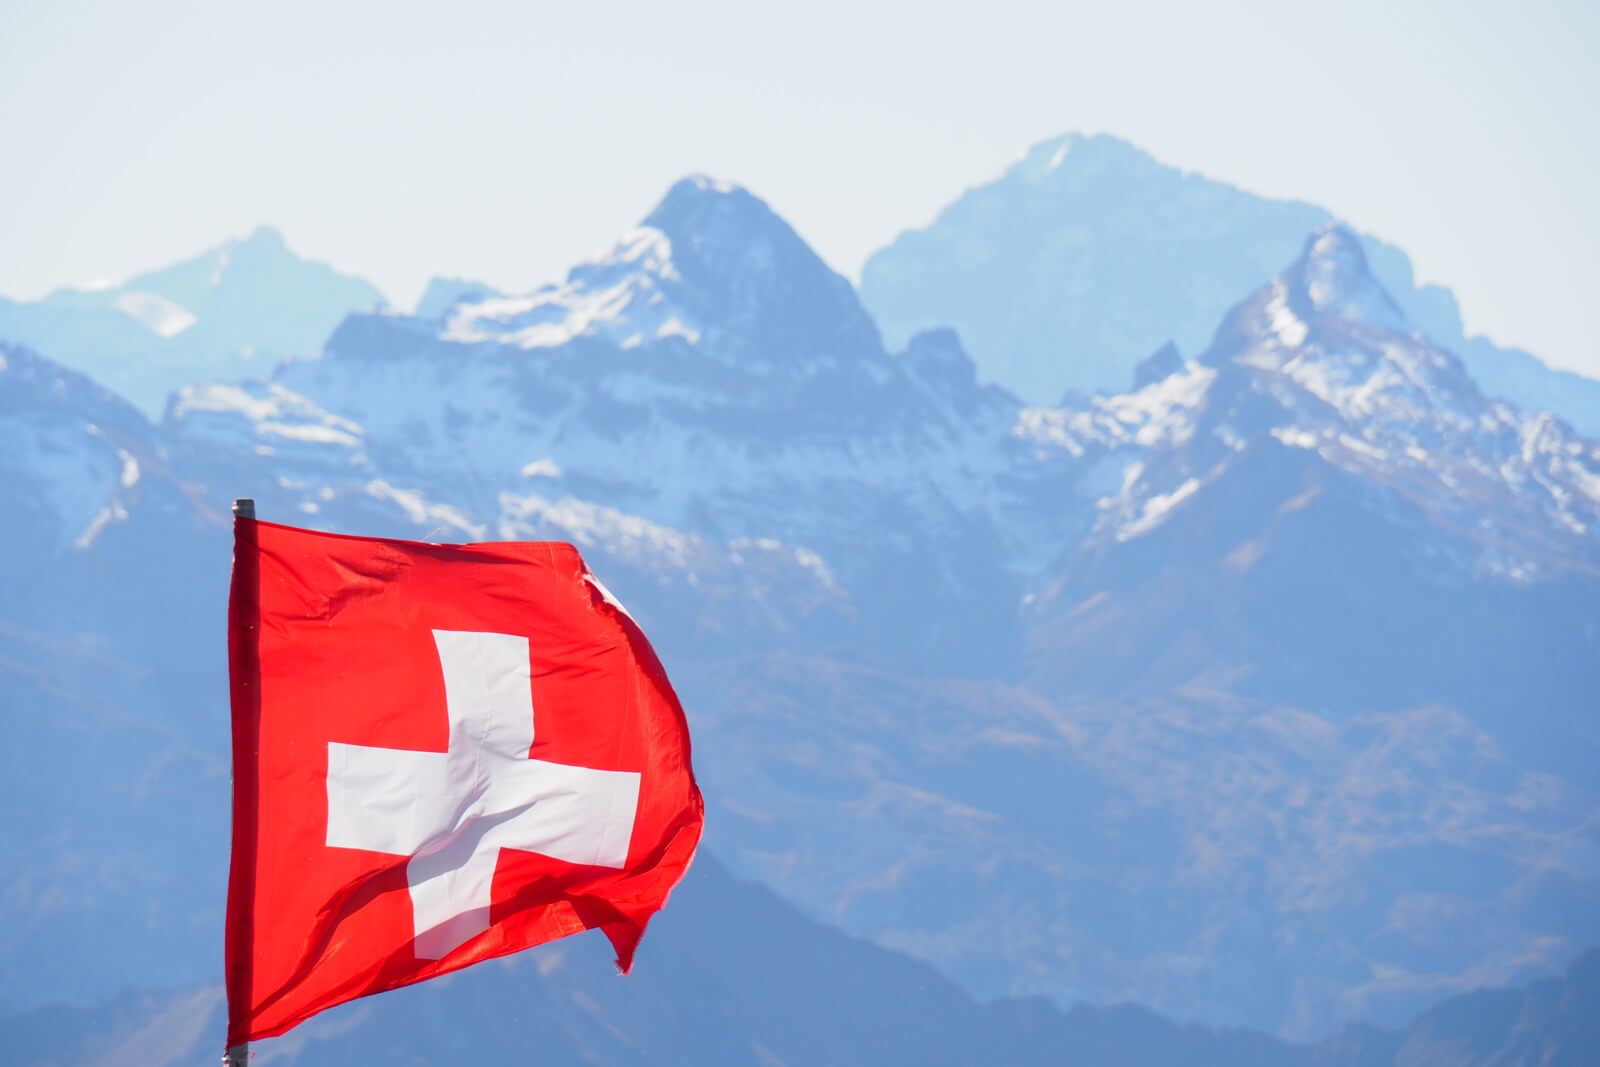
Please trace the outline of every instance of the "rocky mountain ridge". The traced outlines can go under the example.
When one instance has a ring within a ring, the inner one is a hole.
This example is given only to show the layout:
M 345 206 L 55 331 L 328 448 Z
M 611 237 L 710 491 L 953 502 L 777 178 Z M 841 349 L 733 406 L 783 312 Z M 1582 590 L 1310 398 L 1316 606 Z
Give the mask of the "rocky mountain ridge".
M 331 330 L 350 312 L 384 304 L 383 295 L 367 282 L 341 274 L 325 264 L 304 260 L 288 248 L 277 229 L 261 227 L 243 239 L 232 239 L 187 261 L 98 288 L 58 290 L 35 302 L 21 303 L 0 299 L 0 339 L 25 346 L 87 374 L 126 397 L 153 419 L 159 416 L 169 393 L 190 382 L 264 375 L 285 358 L 316 354 Z
M 1333 220 L 1329 212 L 1312 204 L 1264 198 L 1161 162 L 1118 137 L 1073 133 L 1037 144 L 993 182 L 965 191 L 927 227 L 909 230 L 867 260 L 861 279 L 861 294 L 893 345 L 932 325 L 956 327 L 978 363 L 980 379 L 1004 385 L 1034 404 L 1052 404 L 1067 390 L 1120 392 L 1136 362 L 1170 339 L 1183 353 L 1196 353 L 1208 346 L 1216 323 L 1241 294 L 1262 285 L 1290 261 L 1308 232 Z M 1484 391 L 1530 411 L 1552 410 L 1591 436 L 1600 435 L 1600 382 L 1548 367 L 1529 353 L 1466 334 L 1454 295 L 1439 285 L 1418 285 L 1404 252 L 1370 235 L 1359 238 L 1373 273 L 1414 329 L 1463 360 Z

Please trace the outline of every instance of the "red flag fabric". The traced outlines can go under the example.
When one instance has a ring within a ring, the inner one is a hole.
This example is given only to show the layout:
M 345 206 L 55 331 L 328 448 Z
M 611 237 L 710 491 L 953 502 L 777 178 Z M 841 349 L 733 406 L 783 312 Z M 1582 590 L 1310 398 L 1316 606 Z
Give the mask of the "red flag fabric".
M 692 773 L 687 721 L 645 635 L 567 543 L 441 545 L 341 536 L 241 518 L 236 521 L 229 643 L 234 751 L 234 818 L 226 940 L 230 1045 L 282 1033 L 320 1010 L 590 928 L 604 930 L 625 973 L 647 922 L 687 870 L 700 837 L 704 808 Z

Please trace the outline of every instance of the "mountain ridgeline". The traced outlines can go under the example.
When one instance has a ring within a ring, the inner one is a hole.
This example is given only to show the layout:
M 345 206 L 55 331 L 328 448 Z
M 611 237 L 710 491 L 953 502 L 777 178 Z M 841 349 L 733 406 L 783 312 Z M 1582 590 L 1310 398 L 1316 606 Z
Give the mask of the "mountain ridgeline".
M 1240 296 L 1277 274 L 1311 230 L 1333 220 L 1329 212 L 1308 203 L 1267 199 L 1160 162 L 1115 136 L 1069 134 L 1036 145 L 997 180 L 965 192 L 925 228 L 906 232 L 867 260 L 862 276 L 862 297 L 894 346 L 928 326 L 955 326 L 975 357 L 982 378 L 1004 385 L 1032 403 L 1053 404 L 1069 389 L 1121 391 L 1135 363 L 1169 339 L 1187 354 L 1204 349 L 1219 318 Z M 1438 285 L 1417 285 L 1409 259 L 1397 248 L 1368 235 L 1360 239 L 1373 271 L 1414 330 L 1461 357 L 1485 391 L 1531 410 L 1552 410 L 1593 437 L 1600 434 L 1600 382 L 1550 368 L 1528 353 L 1465 334 L 1455 296 Z
M 524 296 L 441 282 L 414 316 L 380 308 L 347 315 L 315 358 L 282 362 L 264 380 L 185 383 L 157 423 L 42 353 L 0 346 L 0 476 L 20 509 L 0 535 L 14 566 L 0 574 L 0 677 L 18 708 L 0 853 L 0 1007 L 22 1034 L 62 1003 L 137 1027 L 179 1003 L 166 993 L 115 1000 L 127 988 L 188 989 L 184 1018 L 214 1010 L 226 846 L 226 689 L 221 620 L 231 498 L 253 496 L 263 519 L 423 540 L 572 540 L 653 637 L 690 713 L 713 853 L 799 910 L 761 919 L 741 911 L 780 906 L 713 870 L 642 946 L 688 976 L 620 994 L 558 984 L 582 942 L 511 968 L 541 1026 L 571 1036 L 570 1057 L 631 1063 L 662 1042 L 701 1062 L 830 1062 L 853 1057 L 743 995 L 729 974 L 819 966 L 824 943 L 860 956 L 828 967 L 910 975 L 852 987 L 860 1004 L 948 1022 L 948 1062 L 968 1062 L 962 1042 L 1016 1027 L 1019 1058 L 1049 1047 L 1127 1049 L 1120 1025 L 1152 1035 L 1146 1062 L 1396 1064 L 1417 1030 L 1391 1034 L 1449 996 L 1554 974 L 1600 938 L 1600 743 L 1591 724 L 1600 678 L 1600 446 L 1557 417 L 1504 400 L 1415 319 L 1418 296 L 1386 286 L 1366 240 L 1306 209 L 1298 241 L 1262 277 L 1245 276 L 1204 329 L 1156 337 L 1118 371 L 1116 390 L 1027 404 L 963 351 L 966 326 L 882 337 L 866 306 L 765 203 L 744 190 L 698 177 L 682 182 L 607 254 Z M 295 1047 L 332 1051 L 390 1017 L 385 997 Z M 1089 183 L 1098 148 L 1073 143 L 1048 172 Z M 770 956 L 752 962 L 740 936 L 697 936 L 720 923 L 771 933 Z M 822 980 L 773 991 L 843 1019 Z M 951 208 L 977 234 L 1021 224 L 1011 214 Z M 1595 1049 L 1578 1016 L 1549 1009 L 1567 1045 Z M 856 1049 L 921 1047 L 839 1023 Z M 1180 237 L 1191 207 L 1151 177 Z M 1217 1033 L 1160 1022 L 1145 1011 L 1262 1034 Z M 685 1034 L 730 1034 L 716 1050 Z M 489 981 L 464 974 L 444 997 Z
M 158 418 L 170 392 L 191 382 L 266 375 L 281 359 L 315 355 L 330 332 L 348 313 L 384 304 L 382 294 L 370 284 L 294 255 L 276 229 L 266 227 L 172 267 L 145 273 L 120 284 L 82 290 L 62 289 L 30 304 L 0 299 L 0 338 L 28 346 L 115 389 L 151 417 Z

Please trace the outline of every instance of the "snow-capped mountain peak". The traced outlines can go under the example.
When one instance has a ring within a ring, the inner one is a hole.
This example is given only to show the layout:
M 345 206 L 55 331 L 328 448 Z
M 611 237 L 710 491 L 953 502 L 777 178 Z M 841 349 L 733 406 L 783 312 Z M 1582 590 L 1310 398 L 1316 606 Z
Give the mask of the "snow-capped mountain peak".
M 1523 581 L 1537 576 L 1545 566 L 1591 568 L 1600 524 L 1600 448 L 1548 414 L 1530 414 L 1482 395 L 1456 356 L 1415 333 L 1371 272 L 1355 234 L 1332 223 L 1313 233 L 1300 257 L 1288 269 L 1234 308 L 1201 361 L 1220 371 L 1202 420 L 1215 438 L 1233 447 L 1267 432 L 1281 444 L 1310 451 L 1338 468 L 1384 485 L 1429 512 L 1442 530 L 1464 533 L 1476 545 L 1468 566 Z M 1502 543 L 1541 544 L 1540 559 L 1506 560 Z M 1469 532 L 1454 527 L 1468 501 L 1485 515 Z
M 1300 257 L 1284 275 L 1292 306 L 1314 314 L 1364 322 L 1397 332 L 1411 332 L 1404 314 L 1371 272 L 1359 236 L 1341 223 L 1331 222 L 1319 227 L 1308 239 Z
M 677 285 L 673 286 L 675 298 L 698 320 L 722 322 L 730 333 L 743 333 L 756 343 L 744 354 L 777 364 L 847 350 L 881 350 L 877 329 L 857 299 L 852 284 L 828 267 L 795 231 L 763 201 L 739 187 L 699 176 L 678 181 L 642 224 L 661 233 L 670 245 Z
M 860 304 L 850 283 L 829 268 L 767 204 L 736 185 L 692 176 L 677 182 L 639 226 L 623 234 L 607 253 L 573 268 L 565 281 L 522 296 L 504 297 L 486 294 L 454 303 L 444 314 L 443 340 L 464 343 L 494 342 L 526 349 L 554 348 L 580 338 L 599 339 L 627 351 L 667 340 L 694 346 L 702 355 L 752 371 L 803 375 L 808 367 L 864 353 L 883 354 L 876 327 Z
M 695 174 L 676 182 L 642 223 L 644 227 L 656 230 L 681 244 L 693 263 L 706 270 L 724 270 L 775 236 L 791 230 L 764 202 L 738 185 Z M 767 257 L 757 254 L 753 257 L 757 262 Z
M 382 295 L 366 283 L 339 275 L 326 265 L 300 257 L 288 245 L 280 229 L 263 224 L 241 238 L 231 238 L 194 258 L 131 278 L 121 290 L 153 293 L 205 318 L 218 298 L 236 304 L 248 289 L 262 295 L 290 287 L 297 289 L 312 283 L 345 289 L 353 300 L 370 304 L 382 303 Z
M 626 349 L 677 335 L 692 344 L 701 336 L 687 313 L 673 302 L 663 286 L 680 280 L 673 263 L 671 243 L 660 230 L 645 225 L 625 233 L 607 254 L 573 269 L 564 283 L 547 286 L 521 297 L 471 293 L 477 299 L 457 300 L 445 314 L 444 340 L 470 343 L 491 340 L 527 349 L 556 347 L 579 337 L 602 337 Z
M 1232 309 L 1202 360 L 1217 366 L 1233 363 L 1278 375 L 1333 409 L 1348 426 L 1417 426 L 1444 418 L 1459 431 L 1467 432 L 1486 403 L 1454 355 L 1433 345 L 1415 331 L 1370 271 L 1358 237 L 1339 223 L 1326 224 L 1312 233 L 1295 263 Z
M 55 361 L 87 373 L 128 398 L 153 419 L 159 417 L 171 392 L 190 383 L 262 376 L 283 358 L 314 355 L 346 314 L 383 304 L 382 293 L 365 281 L 295 254 L 277 229 L 262 226 L 245 237 L 232 239 L 186 260 L 96 290 L 60 290 L 28 305 L 0 301 L 0 339 L 22 344 Z
M 1074 131 L 1036 144 L 1027 151 L 1006 171 L 1004 180 L 1043 186 L 1059 186 L 1064 190 L 1078 191 L 1103 181 L 1114 180 L 1117 173 L 1148 166 L 1148 157 L 1133 145 L 1112 136 L 1086 134 Z
M 1057 408 L 1025 408 L 1013 434 L 1033 449 L 1072 457 L 1081 467 L 1080 494 L 1097 502 L 1100 529 L 1119 542 L 1142 536 L 1169 522 L 1253 456 L 1286 448 L 1309 464 L 1326 464 L 1406 500 L 1429 515 L 1438 544 L 1460 537 L 1446 553 L 1473 572 L 1524 582 L 1561 568 L 1592 569 L 1600 526 L 1600 448 L 1551 415 L 1527 413 L 1482 395 L 1455 356 L 1414 331 L 1370 272 L 1357 236 L 1340 225 L 1315 230 L 1293 264 L 1231 309 L 1208 350 L 1186 365 L 1175 351 L 1163 350 L 1142 365 L 1133 391 Z M 1540 547 L 1513 559 L 1502 546 L 1515 543 Z M 1468 511 L 1484 516 L 1468 529 L 1456 517 Z

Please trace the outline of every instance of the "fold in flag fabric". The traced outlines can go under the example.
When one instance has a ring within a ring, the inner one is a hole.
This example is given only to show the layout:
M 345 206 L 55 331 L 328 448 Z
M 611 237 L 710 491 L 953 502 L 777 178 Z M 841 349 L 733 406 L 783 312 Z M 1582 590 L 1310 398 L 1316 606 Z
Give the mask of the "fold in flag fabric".
M 701 832 L 704 808 L 692 773 L 687 722 L 660 663 L 633 619 L 590 572 L 574 547 L 563 543 L 427 544 L 329 534 L 236 518 L 229 640 L 234 760 L 233 846 L 226 933 L 229 1045 L 282 1033 L 323 1009 L 591 928 L 605 932 L 625 973 L 646 925 L 690 865 Z

